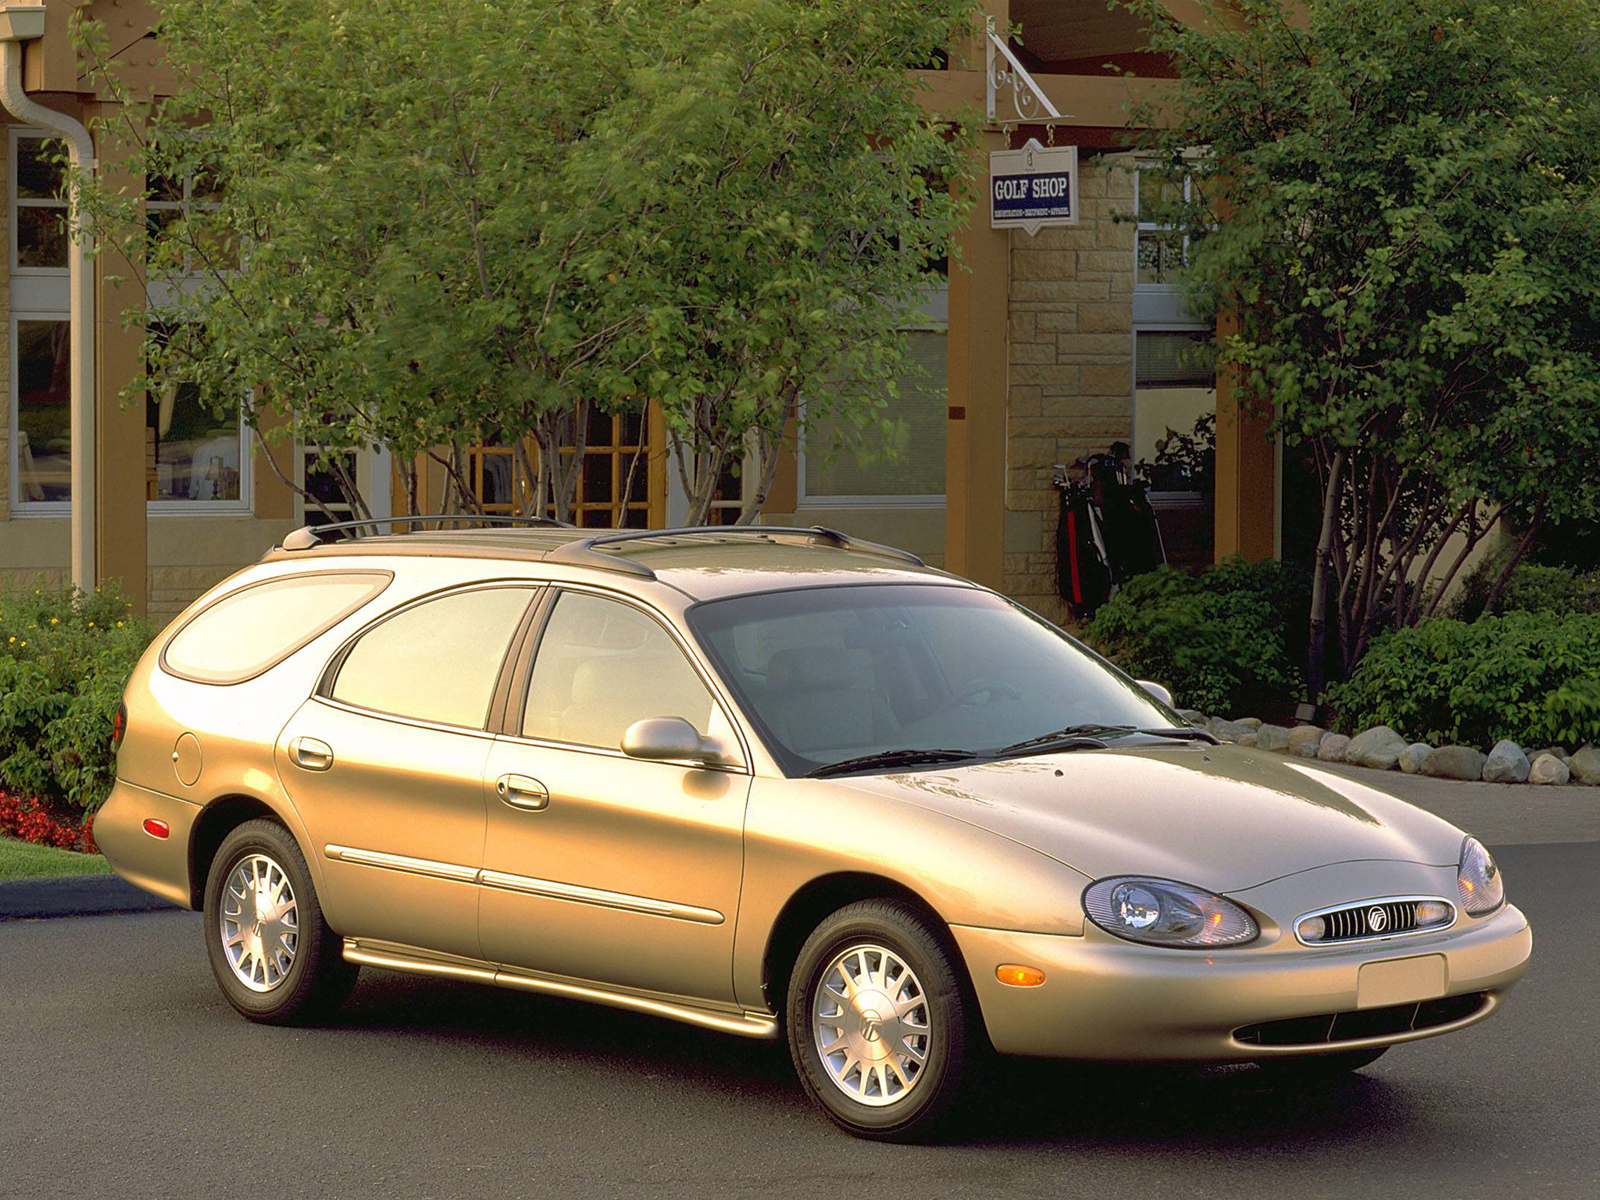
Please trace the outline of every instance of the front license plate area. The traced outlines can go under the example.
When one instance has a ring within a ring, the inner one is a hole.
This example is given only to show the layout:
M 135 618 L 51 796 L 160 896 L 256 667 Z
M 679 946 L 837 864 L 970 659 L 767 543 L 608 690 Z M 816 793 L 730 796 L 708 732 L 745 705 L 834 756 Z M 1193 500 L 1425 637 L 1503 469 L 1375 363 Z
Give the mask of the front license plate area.
M 1439 998 L 1445 995 L 1448 983 L 1447 963 L 1443 955 L 1435 954 L 1402 959 L 1365 963 L 1358 972 L 1357 1009 L 1384 1007 Z

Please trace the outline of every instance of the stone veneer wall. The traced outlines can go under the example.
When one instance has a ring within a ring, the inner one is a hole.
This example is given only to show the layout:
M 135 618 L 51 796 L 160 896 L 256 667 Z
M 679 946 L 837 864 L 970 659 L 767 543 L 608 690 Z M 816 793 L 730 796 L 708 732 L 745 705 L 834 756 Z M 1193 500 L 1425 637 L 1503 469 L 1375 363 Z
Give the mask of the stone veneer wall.
M 1133 179 L 1130 155 L 1087 157 L 1080 164 L 1080 225 L 1010 233 L 1009 322 L 1009 371 L 1004 592 L 1051 619 L 1065 622 L 1070 617 L 1056 590 L 1054 538 L 1058 522 L 1058 493 L 1051 483 L 1055 462 L 1067 463 L 1132 437 L 1132 300 L 1134 277 Z
M 150 566 L 147 575 L 148 591 L 147 596 L 148 614 L 153 623 L 159 627 L 170 621 L 200 595 L 248 562 L 241 562 L 224 566 Z

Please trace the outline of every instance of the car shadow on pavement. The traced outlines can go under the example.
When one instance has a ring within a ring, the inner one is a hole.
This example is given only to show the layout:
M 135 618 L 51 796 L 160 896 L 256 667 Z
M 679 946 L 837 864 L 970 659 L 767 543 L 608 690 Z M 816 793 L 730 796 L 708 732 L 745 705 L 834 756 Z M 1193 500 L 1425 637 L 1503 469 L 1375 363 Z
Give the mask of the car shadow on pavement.
M 1250 1066 L 1097 1065 L 1000 1058 L 986 1072 L 976 1101 L 949 1141 L 973 1148 L 1065 1146 L 1183 1157 L 1199 1151 L 1317 1152 L 1356 1140 L 1371 1150 L 1402 1143 L 1416 1134 L 1432 1100 L 1385 1080 L 1381 1063 L 1360 1073 L 1310 1085 L 1271 1080 Z M 701 1093 L 707 1099 L 761 1105 L 769 1112 L 811 1109 L 794 1079 L 785 1043 L 732 1037 L 640 1014 L 577 1002 L 371 970 L 335 1023 L 346 1029 L 465 1045 L 567 1072 L 619 1071 L 641 1080 L 667 1082 L 678 1094 Z M 814 1124 L 819 1136 L 838 1136 L 819 1115 Z

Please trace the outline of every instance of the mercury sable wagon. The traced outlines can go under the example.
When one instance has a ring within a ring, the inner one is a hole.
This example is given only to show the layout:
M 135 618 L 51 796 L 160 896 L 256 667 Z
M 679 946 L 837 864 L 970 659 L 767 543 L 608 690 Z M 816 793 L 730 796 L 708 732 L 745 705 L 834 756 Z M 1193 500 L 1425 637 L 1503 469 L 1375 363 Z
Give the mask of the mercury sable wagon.
M 1526 967 L 1532 936 L 1484 846 L 1438 818 L 1318 765 L 1224 744 L 1183 723 L 1158 686 L 1137 684 L 1061 631 L 994 592 L 830 530 L 728 529 L 590 535 L 566 527 L 407 532 L 337 541 L 304 529 L 193 604 L 151 647 L 127 686 L 114 788 L 94 832 L 119 874 L 203 914 L 208 957 L 226 998 L 249 1019 L 280 1024 L 325 1015 L 347 995 L 362 965 L 476 981 L 632 1009 L 739 1035 L 786 1039 L 802 1085 L 836 1123 L 862 1136 L 912 1139 L 946 1122 L 987 1054 L 1255 1063 L 1285 1076 L 1358 1069 L 1399 1043 L 1462 1029 L 1491 1015 Z

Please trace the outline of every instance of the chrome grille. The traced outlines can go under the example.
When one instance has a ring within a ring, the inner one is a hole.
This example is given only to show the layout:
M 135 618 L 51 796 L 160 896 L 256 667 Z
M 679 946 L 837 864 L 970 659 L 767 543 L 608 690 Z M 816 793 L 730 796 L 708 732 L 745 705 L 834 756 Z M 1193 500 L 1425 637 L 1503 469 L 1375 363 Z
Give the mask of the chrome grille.
M 1337 906 L 1305 914 L 1295 922 L 1296 936 L 1305 945 L 1321 945 L 1387 938 L 1447 927 L 1455 918 L 1455 907 L 1440 897 L 1392 897 Z M 1423 905 L 1442 911 L 1444 915 L 1424 921 L 1419 920 L 1419 907 Z M 1319 918 L 1324 927 L 1320 936 L 1308 936 L 1305 930 L 1307 922 Z

